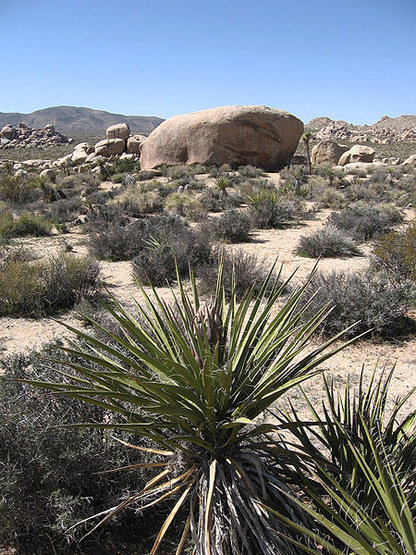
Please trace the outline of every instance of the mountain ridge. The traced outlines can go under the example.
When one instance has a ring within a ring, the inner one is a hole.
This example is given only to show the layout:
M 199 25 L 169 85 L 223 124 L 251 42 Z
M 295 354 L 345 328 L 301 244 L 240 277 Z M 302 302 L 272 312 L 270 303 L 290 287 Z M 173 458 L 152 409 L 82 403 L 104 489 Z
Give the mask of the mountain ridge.
M 21 122 L 33 128 L 42 128 L 49 124 L 53 124 L 57 131 L 66 135 L 73 136 L 84 134 L 93 135 L 104 135 L 105 129 L 111 125 L 122 122 L 128 123 L 132 133 L 137 133 L 148 134 L 165 120 L 156 116 L 130 116 L 92 109 L 87 107 L 67 106 L 54 106 L 32 112 L 27 114 L 18 112 L 6 113 L 0 112 L 0 128 L 8 124 L 16 126 Z

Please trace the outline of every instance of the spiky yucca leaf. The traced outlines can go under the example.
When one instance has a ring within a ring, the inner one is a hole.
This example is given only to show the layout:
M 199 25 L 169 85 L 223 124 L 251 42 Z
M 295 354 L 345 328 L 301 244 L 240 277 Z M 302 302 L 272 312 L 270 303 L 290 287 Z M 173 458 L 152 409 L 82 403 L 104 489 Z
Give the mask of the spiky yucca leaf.
M 322 469 L 333 469 L 332 474 L 345 489 L 359 498 L 361 502 L 371 508 L 372 515 L 376 515 L 380 507 L 377 497 L 356 457 L 346 441 L 346 436 L 352 442 L 376 473 L 377 467 L 373 458 L 373 449 L 368 437 L 377 445 L 382 444 L 385 454 L 400 480 L 401 485 L 406 494 L 412 513 L 416 515 L 416 410 L 400 416 L 408 400 L 415 393 L 416 387 L 401 398 L 396 399 L 391 409 L 386 408 L 391 381 L 395 370 L 394 365 L 385 377 L 384 370 L 376 380 L 377 367 L 373 372 L 366 386 L 364 368 L 362 367 L 358 388 L 355 392 L 348 379 L 343 392 L 335 390 L 333 381 L 324 377 L 324 383 L 327 399 L 323 402 L 321 414 L 316 409 L 305 393 L 303 393 L 313 419 L 309 422 L 300 422 L 295 409 L 291 406 L 291 412 L 281 411 L 275 415 L 283 426 L 289 427 L 296 439 L 299 447 L 315 461 L 315 472 L 319 475 Z
M 343 438 L 346 446 L 362 471 L 367 482 L 368 489 L 372 491 L 380 508 L 376 516 L 372 514 L 371 510 L 366 504 L 362 504 L 355 494 L 348 491 L 335 479 L 323 470 L 319 479 L 327 496 L 326 500 L 312 490 L 308 490 L 310 502 L 303 502 L 289 494 L 289 498 L 311 515 L 320 526 L 327 530 L 329 537 L 324 537 L 311 528 L 295 523 L 279 512 L 263 505 L 263 509 L 279 518 L 288 528 L 304 534 L 305 543 L 286 536 L 286 539 L 307 553 L 322 554 L 322 547 L 325 552 L 338 555 L 345 553 L 352 555 L 416 555 L 416 527 L 406 494 L 392 465 L 388 460 L 384 446 L 381 442 L 377 444 L 372 439 L 370 430 L 362 416 L 357 415 L 372 452 L 372 460 L 370 465 L 362 453 L 351 441 L 346 434 Z M 312 540 L 321 545 L 321 549 L 311 548 L 306 539 Z M 278 530 L 277 535 L 283 535 Z
M 256 419 L 282 395 L 318 372 L 317 366 L 343 347 L 328 348 L 340 335 L 303 354 L 311 336 L 330 310 L 325 306 L 309 322 L 303 323 L 299 304 L 308 284 L 297 287 L 283 303 L 281 296 L 288 283 L 280 284 L 280 271 L 274 279 L 274 266 L 260 288 L 248 290 L 241 302 L 237 304 L 234 282 L 230 302 L 226 302 L 223 283 L 223 260 L 219 266 L 216 292 L 208 307 L 201 303 L 194 275 L 190 272 L 190 295 L 186 292 L 178 275 L 178 292 L 172 292 L 172 304 L 165 302 L 153 287 L 152 297 L 142 288 L 143 303 L 136 303 L 140 318 L 135 317 L 114 300 L 114 307 L 107 307 L 123 332 L 117 335 L 94 322 L 90 321 L 109 341 L 102 340 L 66 325 L 86 346 L 80 349 L 79 343 L 63 349 L 78 358 L 79 364 L 68 364 L 78 377 L 66 375 L 61 383 L 30 382 L 58 394 L 65 395 L 104 407 L 117 415 L 117 419 L 104 424 L 82 423 L 77 426 L 102 427 L 125 431 L 150 438 L 160 450 L 166 452 L 164 465 L 158 460 L 159 473 L 139 492 L 108 511 L 103 521 L 132 503 L 144 508 L 171 498 L 174 505 L 156 540 L 152 553 L 156 551 L 174 517 L 188 506 L 188 516 L 178 550 L 179 554 L 190 531 L 199 554 L 252 553 L 296 553 L 297 549 L 269 531 L 279 523 L 273 516 L 266 516 L 258 509 L 258 502 L 268 502 L 289 517 L 305 524 L 305 513 L 279 491 L 287 488 L 288 476 L 284 469 L 304 466 L 296 454 L 263 436 L 274 427 Z

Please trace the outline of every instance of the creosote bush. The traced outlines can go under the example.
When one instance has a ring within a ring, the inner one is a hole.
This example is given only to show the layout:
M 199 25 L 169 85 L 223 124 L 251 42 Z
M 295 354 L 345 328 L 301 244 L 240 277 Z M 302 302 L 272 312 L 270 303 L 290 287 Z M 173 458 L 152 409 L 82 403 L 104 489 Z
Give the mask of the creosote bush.
M 352 204 L 338 213 L 331 213 L 328 219 L 328 223 L 340 229 L 348 231 L 358 240 L 365 241 L 371 239 L 378 234 L 390 231 L 393 226 L 403 221 L 403 215 L 397 209 L 390 205 L 378 204 L 370 204 L 363 202 L 357 202 Z
M 278 191 L 271 189 L 263 189 L 247 197 L 249 207 L 249 211 L 254 227 L 262 229 L 265 228 L 280 228 L 297 221 L 305 216 L 305 210 L 302 201 L 298 200 L 289 200 L 280 195 Z
M 4 200 L 16 204 L 22 204 L 33 201 L 40 197 L 40 181 L 34 176 L 29 175 L 27 176 L 15 176 L 7 173 L 5 174 L 0 174 L 0 200 Z
M 415 288 L 409 283 L 394 283 L 383 273 L 373 273 L 369 271 L 358 273 L 351 273 L 338 271 L 327 274 L 319 273 L 315 275 L 309 287 L 309 293 L 315 295 L 306 312 L 306 317 L 311 315 L 323 304 L 329 303 L 334 309 L 325 321 L 322 329 L 327 334 L 337 333 L 356 323 L 354 327 L 346 333 L 349 337 L 372 330 L 371 336 L 389 339 L 400 336 L 409 331 L 409 322 L 406 317 L 410 305 L 415 298 Z
M 34 262 L 10 258 L 0 262 L 0 316 L 27 316 L 31 317 L 55 313 L 61 310 L 71 308 L 83 298 L 98 295 L 100 269 L 96 261 L 86 258 L 80 258 L 70 254 L 64 253 L 48 259 Z
M 39 237 L 49 235 L 52 227 L 51 223 L 41 216 L 30 213 L 23 213 L 18 216 L 14 217 L 12 212 L 4 212 L 0 214 L 0 239 L 7 240 L 14 237 L 33 236 Z
M 329 225 L 317 230 L 309 235 L 301 237 L 296 248 L 296 253 L 299 255 L 314 258 L 322 257 L 325 258 L 340 258 L 360 255 L 361 253 L 356 243 L 346 232 Z
M 385 270 L 397 281 L 402 281 L 409 280 L 416 281 L 416 223 L 414 222 L 404 230 L 394 231 L 379 238 L 374 247 L 372 252 L 373 258 L 372 262 L 375 268 Z
M 227 241 L 231 243 L 249 242 L 251 227 L 251 219 L 246 213 L 235 210 L 229 210 L 217 218 L 212 218 L 210 221 L 210 227 L 212 231 L 212 234 L 215 239 Z
M 210 261 L 211 257 L 211 238 L 199 231 L 191 229 L 187 223 L 177 217 L 155 216 L 147 222 L 141 252 L 132 260 L 133 272 L 138 280 L 144 283 L 151 281 L 153 285 L 163 286 L 176 280 L 178 272 L 182 277 L 188 274 L 189 266 L 197 267 Z

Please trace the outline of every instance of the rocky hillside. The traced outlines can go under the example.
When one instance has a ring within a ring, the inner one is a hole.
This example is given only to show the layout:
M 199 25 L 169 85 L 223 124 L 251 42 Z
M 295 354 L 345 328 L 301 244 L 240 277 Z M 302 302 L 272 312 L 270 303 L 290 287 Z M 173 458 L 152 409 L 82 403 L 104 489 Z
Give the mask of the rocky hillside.
M 306 125 L 306 129 L 313 132 L 318 140 L 347 140 L 351 142 L 370 142 L 384 144 L 388 144 L 394 142 L 416 142 L 416 115 L 404 115 L 396 118 L 391 118 L 387 116 L 383 116 L 379 121 L 372 125 L 355 125 L 341 120 L 337 121 L 332 120 L 326 117 L 319 117 L 312 120 Z
M 66 135 L 73 136 L 81 135 L 96 136 L 103 135 L 108 127 L 117 123 L 127 123 L 132 131 L 136 133 L 148 134 L 165 120 L 158 117 L 136 116 L 126 116 L 88 108 L 68 106 L 58 106 L 36 111 L 29 114 L 15 113 L 4 113 L 0 112 L 0 128 L 10 124 L 16 128 L 21 121 L 31 128 L 43 128 L 48 125 L 53 125 L 57 131 Z

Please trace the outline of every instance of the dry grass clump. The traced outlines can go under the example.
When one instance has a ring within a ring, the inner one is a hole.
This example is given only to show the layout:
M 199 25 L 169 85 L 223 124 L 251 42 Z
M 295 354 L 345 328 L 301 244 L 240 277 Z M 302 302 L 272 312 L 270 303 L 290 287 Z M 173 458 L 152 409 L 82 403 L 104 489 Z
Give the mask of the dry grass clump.
M 93 297 L 98 294 L 100 269 L 96 261 L 86 258 L 79 258 L 67 253 L 63 253 L 45 260 L 32 262 L 14 257 L 5 257 L 0 263 L 0 316 L 26 316 L 33 317 L 56 313 L 61 310 L 71 308 L 83 298 Z

